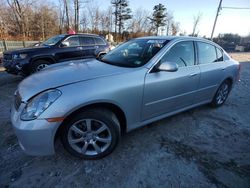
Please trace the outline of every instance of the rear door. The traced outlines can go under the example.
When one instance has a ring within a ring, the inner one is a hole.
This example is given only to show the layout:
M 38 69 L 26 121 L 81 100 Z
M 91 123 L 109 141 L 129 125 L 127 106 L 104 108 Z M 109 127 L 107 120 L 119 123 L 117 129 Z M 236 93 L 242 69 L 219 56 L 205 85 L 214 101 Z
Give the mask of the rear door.
M 196 99 L 195 97 L 196 102 L 202 102 L 206 101 L 211 100 L 219 85 L 223 80 L 225 72 L 225 64 L 223 60 L 223 56 L 221 50 L 215 46 L 209 43 L 201 42 L 197 41 L 198 60 L 199 66 L 201 73 L 199 88 L 199 94 L 198 92 Z
M 102 52 L 103 53 L 107 53 L 109 49 L 108 50 L 109 46 L 105 41 L 103 41 L 105 40 L 100 37 L 94 37 L 96 48 L 96 53 L 97 55 Z
M 83 48 L 84 54 L 84 58 L 90 58 L 95 57 L 95 53 L 96 47 L 94 38 L 90 36 L 80 36 L 80 42 Z
M 193 104 L 193 100 L 199 85 L 199 81 L 200 71 L 198 66 L 195 62 L 195 54 L 194 43 L 191 41 L 184 41 L 176 44 L 163 56 L 160 62 L 172 62 L 177 64 L 179 68 L 176 72 L 170 72 L 162 71 L 158 72 L 152 71 L 147 74 L 145 78 L 145 82 L 143 104 L 142 120 L 146 120 L 157 116 L 175 111 L 184 108 Z
M 60 45 L 55 55 L 57 60 L 60 61 L 64 61 L 68 60 L 79 59 L 83 57 L 83 49 L 80 44 L 79 36 L 75 35 L 76 36 L 70 36 L 63 41 L 62 43 L 68 44 L 66 45 L 68 46 L 64 46 Z

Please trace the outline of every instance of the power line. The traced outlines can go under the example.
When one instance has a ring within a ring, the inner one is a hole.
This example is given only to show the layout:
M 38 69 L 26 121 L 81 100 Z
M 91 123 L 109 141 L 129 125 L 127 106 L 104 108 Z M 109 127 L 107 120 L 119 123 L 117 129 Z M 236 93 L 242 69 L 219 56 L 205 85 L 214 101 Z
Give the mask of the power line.
M 227 6 L 223 7 L 221 6 L 222 2 L 222 0 L 220 0 L 219 5 L 217 9 L 216 17 L 215 18 L 213 27 L 211 35 L 211 39 L 210 37 L 211 41 L 213 38 L 213 36 L 217 20 L 217 19 L 219 15 L 220 10 L 223 9 L 239 9 L 237 10 L 241 9 L 239 10 L 245 10 L 250 9 L 250 7 L 231 7 Z
M 222 7 L 220 8 L 229 9 L 250 9 L 250 7 Z

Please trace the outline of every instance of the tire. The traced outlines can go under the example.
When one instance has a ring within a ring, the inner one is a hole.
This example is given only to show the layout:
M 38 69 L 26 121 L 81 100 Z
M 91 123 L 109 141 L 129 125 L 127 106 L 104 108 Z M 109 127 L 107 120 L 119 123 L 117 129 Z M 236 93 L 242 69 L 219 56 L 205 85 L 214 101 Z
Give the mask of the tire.
M 38 60 L 36 61 L 31 63 L 31 65 L 30 72 L 33 73 L 38 72 L 45 68 L 51 64 L 52 63 L 46 60 Z
M 229 80 L 225 80 L 219 87 L 215 94 L 211 103 L 211 106 L 214 107 L 218 107 L 222 106 L 225 102 L 231 90 L 231 82 Z
M 86 111 L 77 114 L 63 125 L 61 135 L 61 140 L 64 147 L 68 152 L 74 156 L 84 159 L 99 159 L 104 157 L 111 153 L 115 148 L 120 140 L 121 134 L 119 122 L 115 114 L 108 110 L 99 108 L 97 109 L 90 109 Z
M 105 53 L 99 53 L 97 57 L 95 58 L 98 60 L 102 59 L 103 56 L 107 54 Z

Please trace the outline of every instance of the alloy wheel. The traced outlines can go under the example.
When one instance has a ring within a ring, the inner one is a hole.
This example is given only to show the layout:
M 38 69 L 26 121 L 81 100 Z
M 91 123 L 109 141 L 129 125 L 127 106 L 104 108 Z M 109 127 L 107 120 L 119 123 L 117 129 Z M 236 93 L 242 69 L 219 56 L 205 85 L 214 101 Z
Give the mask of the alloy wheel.
M 217 93 L 216 97 L 216 101 L 218 105 L 223 104 L 227 98 L 227 97 L 229 93 L 229 85 L 227 83 L 223 83 L 225 84 L 222 84 Z
M 42 70 L 48 66 L 48 64 L 41 64 L 37 66 L 36 71 L 37 72 L 41 71 Z
M 107 150 L 109 147 L 111 143 L 112 139 L 111 133 L 108 127 L 104 122 L 94 119 L 81 119 L 73 124 L 69 129 L 67 137 L 69 145 L 77 152 L 88 156 L 92 156 L 97 155 Z

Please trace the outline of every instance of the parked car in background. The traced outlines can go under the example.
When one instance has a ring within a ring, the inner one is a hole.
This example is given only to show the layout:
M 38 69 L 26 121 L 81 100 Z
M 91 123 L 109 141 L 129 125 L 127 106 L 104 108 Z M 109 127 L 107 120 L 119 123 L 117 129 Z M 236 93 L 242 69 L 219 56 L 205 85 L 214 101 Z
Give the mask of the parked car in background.
M 95 159 L 103 157 L 112 152 L 119 141 L 122 134 L 139 127 L 180 112 L 208 103 L 215 107 L 221 106 L 226 100 L 239 74 L 239 63 L 235 61 L 218 45 L 208 40 L 189 37 L 146 37 L 133 39 L 118 46 L 100 59 L 73 61 L 69 63 L 55 65 L 28 77 L 20 83 L 15 94 L 15 101 L 11 111 L 11 117 L 12 123 L 22 149 L 29 155 L 48 155 L 54 153 L 54 143 L 57 137 L 61 137 L 62 142 L 67 151 L 76 156 L 86 159 Z
M 100 56 L 107 53 L 109 50 L 109 44 L 101 37 L 97 35 L 89 34 L 64 34 L 62 35 L 58 35 L 51 38 L 46 41 L 41 43 L 37 46 L 34 46 L 29 48 L 25 48 L 9 51 L 5 51 L 3 54 L 3 65 L 8 73 L 17 74 L 28 75 L 41 70 L 48 66 L 52 64 L 57 63 L 64 61 L 80 59 L 87 58 L 92 58 Z

